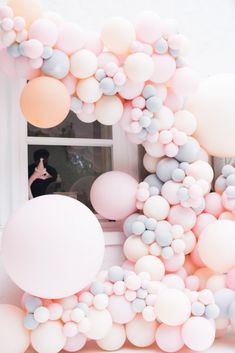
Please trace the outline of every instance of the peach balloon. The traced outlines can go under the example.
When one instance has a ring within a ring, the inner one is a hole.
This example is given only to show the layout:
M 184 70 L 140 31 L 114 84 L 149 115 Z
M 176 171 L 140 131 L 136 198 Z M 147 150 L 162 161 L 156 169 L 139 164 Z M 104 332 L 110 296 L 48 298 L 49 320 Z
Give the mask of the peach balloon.
M 23 324 L 24 320 L 25 314 L 21 309 L 15 306 L 11 305 L 4 304 L 0 304 L 0 328 L 1 326 L 0 335 L 0 351 L 6 353 L 24 353 L 29 346 L 30 342 L 30 337 L 29 332 L 25 329 Z
M 173 75 L 175 71 L 176 67 L 176 63 L 173 57 L 167 54 L 163 55 L 155 55 L 155 53 L 152 57 L 154 64 L 154 71 L 150 81 L 152 81 L 156 83 L 163 83 L 168 81 Z
M 140 314 L 135 319 L 126 325 L 126 330 L 127 338 L 134 346 L 141 347 L 145 347 L 149 346 L 154 343 L 157 326 L 157 325 L 156 321 L 150 322 L 145 321 Z
M 202 232 L 198 242 L 198 248 L 199 254 L 203 261 L 208 267 L 216 272 L 222 273 L 226 273 L 229 269 L 235 266 L 235 224 L 233 221 L 225 220 L 218 220 L 208 225 Z
M 96 103 L 95 112 L 97 119 L 101 124 L 108 125 L 113 125 L 118 122 L 121 118 L 123 113 L 123 105 L 121 99 L 116 96 L 102 96 L 100 100 Z
M 65 119 L 69 112 L 71 99 L 69 94 L 64 84 L 58 80 L 53 78 L 47 77 L 40 77 L 32 80 L 25 86 L 22 92 L 20 101 L 21 109 L 25 117 L 29 123 L 37 127 L 44 128 L 50 128 L 58 125 Z
M 24 18 L 26 22 L 26 26 L 28 27 L 36 20 L 41 17 L 43 13 L 43 9 L 40 0 L 8 0 L 8 4 L 14 12 L 14 16 L 20 16 Z
M 148 55 L 144 53 L 135 53 L 128 56 L 125 61 L 124 66 L 125 73 L 126 73 L 128 78 L 133 81 L 138 83 L 139 82 L 143 82 L 150 79 L 153 74 L 154 70 L 154 63 L 152 58 Z
M 136 262 L 135 267 L 135 272 L 138 274 L 142 272 L 147 272 L 150 276 L 152 281 L 158 281 L 162 279 L 165 273 L 165 269 L 162 261 L 157 257 L 149 255 L 148 255 L 141 258 Z
M 235 123 L 234 117 L 235 113 L 235 98 L 234 94 L 235 90 L 235 74 L 221 74 L 212 76 L 204 80 L 200 85 L 197 91 L 190 101 L 188 102 L 187 107 L 194 115 L 196 117 L 198 126 L 196 131 L 195 136 L 204 149 L 211 155 L 219 157 L 231 157 L 235 155 L 234 133 Z M 208 133 L 213 127 L 213 134 L 208 134 Z
M 181 336 L 181 327 L 179 326 L 174 327 L 165 325 L 166 324 L 161 324 L 158 328 L 156 334 L 156 342 L 160 349 L 161 349 L 165 352 L 172 353 L 179 351 L 184 345 L 184 343 Z
M 117 324 L 113 324 L 113 325 L 107 336 L 106 336 L 102 339 L 96 341 L 97 345 L 102 349 L 108 351 L 114 351 L 120 349 L 124 344 L 126 340 L 126 333 L 124 325 Z
M 148 246 L 145 244 L 143 242 L 139 236 L 131 235 L 133 236 L 128 237 L 124 244 L 123 250 L 125 255 L 128 260 L 135 262 L 144 256 L 148 255 Z
M 99 86 L 99 84 L 97 80 L 93 77 L 91 77 L 83 80 L 79 80 L 77 87 L 77 94 L 78 96 L 83 102 L 88 103 L 93 103 L 98 101 L 101 97 L 102 96 L 102 92 Z
M 198 277 L 199 279 L 200 284 L 199 289 L 201 290 L 205 288 L 208 280 L 214 273 L 213 271 L 206 267 L 202 267 L 195 271 L 194 276 Z

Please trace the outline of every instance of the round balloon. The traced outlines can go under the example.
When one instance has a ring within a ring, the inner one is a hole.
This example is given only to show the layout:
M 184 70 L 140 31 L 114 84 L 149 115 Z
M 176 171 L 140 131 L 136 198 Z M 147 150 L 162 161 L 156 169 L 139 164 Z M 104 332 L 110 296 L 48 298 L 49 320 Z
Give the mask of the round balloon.
M 215 328 L 212 322 L 203 317 L 192 317 L 183 325 L 182 330 L 182 338 L 186 346 L 191 349 L 195 351 L 204 351 L 210 348 L 210 347 L 213 343 L 215 339 Z
M 78 96 L 83 102 L 88 103 L 92 103 L 96 102 L 101 98 L 102 94 L 102 92 L 100 88 L 99 83 L 94 77 L 91 77 L 83 80 L 79 80 L 77 87 L 77 94 Z
M 198 251 L 201 258 L 204 263 L 212 270 L 216 272 L 222 273 L 226 273 L 231 268 L 235 265 L 235 222 L 228 220 L 219 220 L 211 223 L 204 228 L 199 238 L 198 243 Z
M 66 77 L 68 75 L 70 68 L 70 62 L 68 56 L 63 52 L 59 50 L 55 49 L 53 52 L 51 57 L 43 61 L 42 70 L 45 75 L 51 76 L 58 79 L 62 79 Z
M 126 333 L 124 325 L 117 324 L 113 324 L 113 325 L 107 336 L 106 336 L 102 339 L 96 341 L 99 347 L 104 350 L 110 351 L 114 351 L 120 349 L 124 344 L 126 340 Z
M 24 18 L 26 22 L 27 27 L 28 27 L 36 20 L 42 16 L 43 12 L 42 6 L 40 0 L 8 0 L 8 6 L 10 6 L 14 13 L 14 16 L 20 16 Z
M 23 311 L 15 306 L 4 304 L 0 304 L 0 328 L 1 326 L 0 335 L 0 351 L 6 353 L 24 353 L 29 346 L 30 342 L 30 337 L 29 332 L 25 329 L 23 324 L 25 315 Z
M 61 123 L 65 119 L 69 112 L 71 99 L 69 94 L 64 84 L 58 80 L 54 78 L 46 77 L 39 77 L 30 81 L 24 88 L 21 95 L 20 101 L 21 109 L 25 117 L 29 123 L 37 127 L 44 128 L 50 128 L 55 126 Z
M 133 320 L 126 325 L 126 329 L 127 339 L 134 345 L 138 347 L 145 347 L 149 346 L 154 343 L 157 326 L 157 325 L 156 321 L 150 322 L 145 321 L 140 314 Z
M 112 171 L 103 174 L 97 178 L 93 184 L 91 189 L 90 196 L 91 202 L 95 210 L 101 215 L 107 219 L 112 220 L 119 220 L 123 219 L 136 211 L 136 195 L 138 184 L 136 180 L 131 176 L 125 173 L 117 171 Z
M 56 353 L 60 352 L 63 348 L 66 342 L 66 338 L 64 334 L 63 333 L 63 326 L 61 322 L 57 321 L 49 321 L 47 322 L 39 325 L 37 329 L 33 330 L 31 336 L 31 343 L 33 348 L 38 352 Z
M 90 308 L 87 317 L 90 322 L 91 325 L 89 330 L 86 334 L 86 335 L 89 339 L 98 340 L 102 339 L 107 336 L 112 327 L 112 318 L 108 310 L 97 310 L 94 308 Z
M 51 299 L 61 298 L 72 295 L 78 292 L 91 282 L 99 270 L 103 260 L 104 250 L 104 242 L 102 229 L 97 219 L 87 207 L 78 201 L 68 197 L 57 195 L 48 195 L 39 197 L 25 203 L 12 217 L 4 231 L 2 247 L 3 258 L 4 264 L 8 274 L 16 284 L 26 292 L 39 297 Z
M 121 99 L 116 96 L 103 96 L 96 104 L 95 110 L 95 114 L 99 122 L 104 125 L 113 125 L 118 122 L 121 118 L 123 113 L 123 105 Z
M 34 21 L 29 30 L 29 38 L 32 39 L 36 39 L 40 41 L 44 46 L 48 46 L 53 47 L 55 44 L 57 40 L 58 36 L 58 29 L 56 25 L 51 21 L 50 20 L 45 18 L 42 18 L 35 21 Z
M 234 113 L 235 115 L 235 74 L 219 74 L 206 79 L 200 84 L 196 93 L 188 103 L 187 107 L 194 115 L 197 121 L 197 128 L 195 134 L 195 136 L 204 149 L 211 155 L 219 157 L 231 157 L 235 155 L 235 146 L 233 140 L 234 138 L 233 133 L 235 126 Z M 213 127 L 213 134 L 208 134 L 208 133 Z

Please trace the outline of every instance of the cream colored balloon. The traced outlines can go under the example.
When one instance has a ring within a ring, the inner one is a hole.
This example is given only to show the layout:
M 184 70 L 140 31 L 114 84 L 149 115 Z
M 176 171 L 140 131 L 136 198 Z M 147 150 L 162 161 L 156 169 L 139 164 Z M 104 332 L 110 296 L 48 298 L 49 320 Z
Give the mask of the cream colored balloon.
M 157 257 L 150 255 L 148 255 L 141 258 L 136 262 L 135 266 L 135 270 L 137 274 L 142 273 L 140 272 L 145 272 L 149 273 L 150 276 L 152 281 L 160 281 L 163 277 L 165 273 L 165 269 L 164 265 L 161 260 Z
M 204 149 L 211 155 L 219 157 L 233 157 L 235 153 L 234 133 L 235 129 L 235 74 L 220 74 L 213 76 L 206 79 L 201 83 L 196 93 L 188 103 L 186 108 L 193 113 L 197 121 L 197 129 L 195 133 L 195 136 Z
M 163 145 L 157 142 L 156 143 L 152 143 L 148 141 L 143 144 L 143 145 L 146 151 L 151 157 L 158 158 L 163 157 L 165 155 L 163 147 Z
M 87 317 L 91 324 L 91 326 L 89 330 L 86 334 L 86 335 L 89 339 L 98 340 L 103 339 L 108 333 L 112 327 L 112 318 L 110 314 L 107 310 L 97 310 L 94 308 L 90 308 Z
M 174 123 L 175 127 L 181 131 L 185 132 L 187 135 L 191 135 L 196 131 L 197 125 L 197 121 L 193 114 L 190 112 L 186 110 L 182 110 L 175 113 L 175 119 Z
M 156 168 L 157 164 L 159 161 L 159 159 L 157 158 L 155 158 L 146 153 L 145 154 L 143 160 L 144 168 L 150 173 L 154 173 L 156 172 Z
M 80 79 L 84 79 L 89 77 L 93 75 L 96 71 L 98 67 L 98 61 L 96 56 L 93 52 L 86 49 L 82 49 L 77 52 L 71 56 L 71 61 L 70 70 L 72 74 L 76 77 Z
M 127 259 L 133 262 L 135 262 L 141 258 L 146 255 L 148 255 L 148 246 L 142 242 L 141 238 L 138 236 L 133 235 L 129 237 L 128 237 L 124 244 L 123 250 L 125 255 Z
M 104 96 L 96 103 L 95 114 L 96 116 L 98 121 L 102 124 L 107 125 L 113 125 L 118 122 L 121 118 L 123 113 L 123 106 L 122 102 L 118 97 L 114 96 Z
M 165 324 L 172 326 L 176 326 L 181 325 L 190 317 L 191 313 L 191 305 L 190 301 L 186 295 L 181 290 L 175 289 L 168 289 L 164 291 L 157 295 L 155 307 L 155 312 L 158 319 Z
M 156 195 L 157 196 L 152 196 L 145 202 L 143 211 L 146 216 L 149 217 L 153 218 L 158 221 L 166 219 L 168 215 L 170 208 L 169 204 L 162 196 Z
M 135 319 L 130 322 L 126 325 L 126 330 L 127 338 L 134 346 L 141 347 L 145 347 L 149 346 L 155 342 L 155 338 L 157 326 L 157 322 L 156 321 L 150 322 L 145 321 L 140 314 L 134 318 Z
M 126 333 L 124 325 L 113 323 L 113 325 L 111 329 L 106 336 L 102 339 L 96 341 L 96 342 L 101 349 L 108 351 L 114 351 L 120 349 L 124 344 L 126 340 Z
M 63 324 L 58 321 L 47 321 L 49 322 L 39 325 L 40 326 L 31 333 L 31 343 L 33 348 L 39 353 L 55 353 L 60 352 L 63 348 L 66 342 L 66 338 L 64 334 L 63 333 Z
M 148 55 L 144 53 L 135 53 L 130 55 L 129 55 L 125 61 L 124 65 L 124 69 L 129 79 L 133 81 L 134 82 L 142 82 L 146 81 L 150 79 L 153 73 L 154 69 L 154 63 L 152 58 Z
M 199 238 L 198 243 L 198 250 L 200 257 L 205 264 L 212 270 L 219 273 L 225 273 L 231 268 L 235 265 L 235 222 L 228 220 L 218 220 L 208 225 L 202 232 Z
M 112 52 L 119 55 L 126 54 L 128 51 L 131 44 L 135 39 L 135 31 L 134 26 L 127 20 L 119 17 L 115 17 L 108 20 L 104 25 L 101 32 L 101 37 L 103 41 L 105 46 Z
M 99 82 L 93 77 L 89 77 L 91 78 L 84 79 L 79 81 L 77 87 L 77 94 L 78 96 L 83 102 L 88 103 L 94 103 L 98 101 L 102 96 L 102 92 L 99 86 Z

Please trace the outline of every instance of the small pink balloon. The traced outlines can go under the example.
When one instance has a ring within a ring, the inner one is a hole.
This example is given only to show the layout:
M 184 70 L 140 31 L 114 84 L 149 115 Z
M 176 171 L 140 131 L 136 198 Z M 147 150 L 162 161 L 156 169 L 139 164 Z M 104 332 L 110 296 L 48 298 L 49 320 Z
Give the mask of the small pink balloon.
M 104 47 L 104 46 L 103 42 L 100 36 L 95 32 L 87 32 L 86 34 L 86 38 L 84 46 L 84 48 L 90 50 L 97 55 L 98 55 L 103 51 Z
M 184 343 L 181 334 L 181 326 L 170 326 L 163 324 L 162 324 L 157 328 L 156 337 L 156 342 L 160 349 L 161 349 L 165 352 L 172 353 L 179 351 L 184 345 Z
M 208 213 L 201 213 L 197 218 L 197 220 L 195 225 L 193 229 L 193 231 L 197 238 L 198 237 L 199 237 L 204 228 L 206 228 L 206 226 L 215 221 L 216 221 L 216 218 L 212 215 Z
M 228 272 L 226 276 L 226 286 L 230 289 L 234 290 L 235 292 L 235 267 L 230 270 Z
M 108 309 L 112 317 L 113 321 L 114 322 L 120 324 L 125 324 L 133 320 L 136 315 L 136 314 L 132 309 L 131 303 L 124 298 L 126 297 L 120 296 L 116 296 L 114 295 L 109 298 L 109 304 Z
M 224 211 L 224 208 L 222 202 L 221 195 L 215 192 L 213 192 L 206 195 L 205 200 L 205 212 L 206 212 L 216 217 L 219 217 L 221 213 L 225 212 Z
M 91 189 L 90 196 L 91 202 L 95 210 L 101 215 L 107 219 L 112 220 L 119 220 L 123 219 L 136 211 L 136 195 L 138 183 L 133 177 L 125 173 L 117 171 L 112 171 L 103 174 L 97 178 L 93 184 Z
M 22 43 L 23 52 L 25 56 L 31 59 L 35 59 L 40 57 L 42 54 L 44 49 L 42 44 L 39 40 L 35 39 L 30 39 Z
M 168 89 L 167 96 L 164 102 L 165 106 L 166 106 L 169 108 L 174 112 L 176 112 L 182 109 L 183 107 L 184 101 L 182 96 L 178 94 L 180 93 L 179 92 L 175 93 L 172 89 Z
M 15 62 L 16 71 L 19 76 L 27 80 L 31 80 L 35 78 L 40 76 L 40 72 L 41 73 L 39 69 L 33 69 L 31 65 L 30 64 L 30 59 L 22 56 L 18 58 L 17 58 Z
M 98 64 L 99 68 L 104 68 L 106 64 L 111 62 L 116 64 L 119 65 L 119 61 L 118 57 L 113 54 L 113 53 L 108 52 L 105 52 L 101 53 L 98 57 Z
M 210 348 L 212 345 L 215 339 L 215 328 L 212 322 L 202 317 L 192 317 L 183 325 L 182 330 L 182 338 L 186 346 L 191 349 L 195 351 L 204 351 Z
M 177 193 L 180 187 L 180 184 L 172 181 L 170 180 L 163 184 L 161 191 L 162 196 L 171 204 L 169 205 L 176 205 L 179 203 L 179 199 L 178 198 Z
M 51 21 L 45 18 L 41 18 L 33 22 L 29 29 L 29 38 L 32 39 L 36 39 L 40 41 L 44 46 L 48 46 L 53 47 L 55 44 L 58 38 L 58 29 L 56 25 Z
M 58 39 L 56 44 L 56 48 L 61 50 L 65 52 L 66 54 L 70 55 L 74 53 L 83 47 L 86 39 L 84 34 L 82 30 L 76 24 L 70 23 L 66 23 L 61 26 L 59 33 Z
M 185 67 L 177 69 L 174 75 L 171 80 L 170 84 L 174 91 L 178 94 L 184 96 L 189 96 L 195 93 L 199 83 L 199 77 L 197 73 L 191 69 L 187 67 Z
M 70 95 L 72 95 L 76 92 L 77 84 L 78 81 L 77 80 L 72 74 L 68 74 L 63 80 L 62 78 L 62 81 L 66 87 Z
M 158 15 L 155 13 L 150 11 L 146 11 L 141 14 L 138 17 L 135 22 L 135 28 L 138 41 L 139 40 L 142 42 L 151 44 L 158 40 L 162 35 L 162 22 Z
M 87 340 L 86 336 L 80 333 L 75 336 L 76 337 L 67 338 L 66 343 L 63 349 L 68 352 L 76 352 L 82 349 L 85 345 Z
M 196 215 L 194 211 L 190 208 L 185 208 L 179 205 L 178 205 L 171 207 L 169 214 L 168 219 L 171 224 L 177 224 L 181 225 L 184 229 L 186 231 L 187 231 L 191 230 L 194 226 L 196 222 Z
M 128 79 L 127 79 L 126 83 L 122 86 L 119 92 L 119 94 L 122 98 L 130 100 L 135 98 L 141 95 L 142 91 L 144 87 L 144 83 L 142 82 L 134 82 Z
M 158 55 L 154 54 L 152 57 L 154 64 L 155 67 L 154 72 L 150 80 L 156 83 L 161 83 L 166 82 L 171 79 L 171 78 L 174 74 L 176 69 L 176 63 L 173 57 L 167 54 L 163 55 Z
M 171 259 L 167 260 L 163 260 L 164 265 L 167 272 L 175 272 L 179 271 L 182 266 L 183 266 L 185 260 L 185 256 L 182 252 L 181 254 L 175 254 Z

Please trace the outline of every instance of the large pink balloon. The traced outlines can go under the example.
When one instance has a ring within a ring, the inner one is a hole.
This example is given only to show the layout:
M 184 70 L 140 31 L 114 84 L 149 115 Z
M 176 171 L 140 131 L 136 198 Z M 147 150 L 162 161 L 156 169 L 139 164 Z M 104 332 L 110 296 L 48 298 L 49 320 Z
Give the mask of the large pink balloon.
M 9 222 L 4 232 L 2 245 L 3 261 L 8 274 L 15 283 L 22 289 L 30 294 L 44 298 L 54 299 L 61 298 L 72 295 L 78 292 L 90 283 L 96 275 L 99 270 L 103 260 L 104 250 L 104 242 L 103 233 L 100 225 L 96 218 L 88 208 L 80 202 L 68 197 L 57 195 L 48 195 L 39 197 L 25 203 L 13 216 Z
M 82 48 L 85 43 L 86 38 L 83 32 L 76 24 L 70 23 L 66 23 L 61 27 L 56 45 L 56 49 L 57 48 L 63 51 L 67 54 L 70 55 Z
M 110 220 L 120 220 L 125 218 L 132 213 L 136 212 L 136 195 L 138 183 L 133 177 L 125 173 L 117 171 L 112 171 L 106 173 L 102 175 L 96 179 L 92 186 L 90 195 L 92 204 L 96 211 L 101 215 L 106 218 Z

